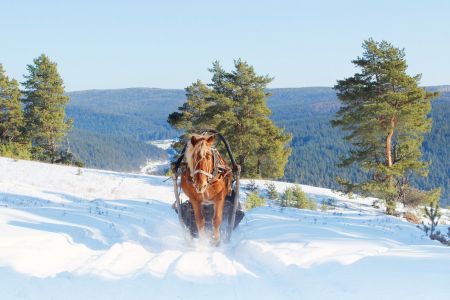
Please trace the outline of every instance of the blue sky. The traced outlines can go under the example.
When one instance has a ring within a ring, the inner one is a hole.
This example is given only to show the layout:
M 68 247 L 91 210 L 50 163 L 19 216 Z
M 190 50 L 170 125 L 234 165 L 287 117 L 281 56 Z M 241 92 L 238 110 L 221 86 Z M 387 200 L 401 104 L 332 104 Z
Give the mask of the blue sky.
M 9 75 L 21 81 L 27 65 L 42 52 L 57 62 L 67 90 L 139 87 L 182 88 L 199 78 L 207 82 L 210 77 L 207 70 L 214 60 L 219 60 L 226 68 L 230 68 L 234 59 L 241 58 L 253 65 L 257 72 L 275 77 L 271 87 L 333 86 L 337 80 L 349 76 L 356 71 L 349 62 L 361 53 L 361 44 L 364 39 L 387 40 L 399 47 L 406 48 L 410 74 L 423 73 L 422 85 L 450 84 L 450 0 L 424 0 L 320 1 L 251 1 L 195 1 L 132 1 L 44 1 L 0 0 L 0 60 Z

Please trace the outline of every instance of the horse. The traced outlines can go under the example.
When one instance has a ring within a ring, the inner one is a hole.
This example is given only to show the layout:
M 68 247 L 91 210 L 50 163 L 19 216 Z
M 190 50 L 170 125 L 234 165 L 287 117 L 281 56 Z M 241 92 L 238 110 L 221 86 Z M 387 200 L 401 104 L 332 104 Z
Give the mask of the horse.
M 184 157 L 187 167 L 182 171 L 181 180 L 181 188 L 191 203 L 194 211 L 195 220 L 200 238 L 205 236 L 205 218 L 202 211 L 202 204 L 214 204 L 214 214 L 212 222 L 213 228 L 213 234 L 211 243 L 214 247 L 220 245 L 220 228 L 222 221 L 223 208 L 226 196 L 231 193 L 231 188 L 233 175 L 231 169 L 214 146 L 215 142 L 215 135 L 201 134 L 203 135 L 192 134 L 186 146 Z

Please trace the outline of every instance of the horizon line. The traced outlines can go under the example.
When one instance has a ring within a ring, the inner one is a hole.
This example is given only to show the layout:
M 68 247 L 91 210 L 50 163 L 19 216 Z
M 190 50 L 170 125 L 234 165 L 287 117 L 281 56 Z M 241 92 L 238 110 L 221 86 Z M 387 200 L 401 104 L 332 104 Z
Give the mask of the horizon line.
M 91 91 L 95 91 L 118 90 L 126 90 L 135 89 L 168 90 L 183 90 L 186 88 L 167 88 L 151 87 L 138 86 L 134 87 L 112 88 L 92 88 L 88 89 L 70 90 L 64 92 L 67 93 L 84 92 Z M 270 90 L 279 89 L 295 89 L 318 88 L 328 88 L 333 89 L 333 86 L 317 85 L 319 86 L 301 86 L 291 87 L 274 87 L 266 88 Z M 419 87 L 426 88 L 430 88 L 449 87 L 450 89 L 450 83 L 449 84 L 445 84 L 427 85 L 421 86 Z

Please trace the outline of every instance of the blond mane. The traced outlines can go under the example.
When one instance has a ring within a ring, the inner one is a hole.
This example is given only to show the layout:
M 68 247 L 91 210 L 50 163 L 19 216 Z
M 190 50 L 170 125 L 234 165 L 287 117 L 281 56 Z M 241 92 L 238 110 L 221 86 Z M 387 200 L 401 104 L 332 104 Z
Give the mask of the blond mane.
M 185 153 L 185 159 L 187 163 L 191 174 L 194 172 L 195 164 L 194 157 L 198 157 L 203 158 L 206 156 L 208 148 L 207 141 L 207 139 L 211 136 L 207 135 L 191 134 L 193 135 L 190 135 Z M 197 139 L 200 140 L 195 144 L 197 145 L 192 145 L 191 139 L 193 136 Z

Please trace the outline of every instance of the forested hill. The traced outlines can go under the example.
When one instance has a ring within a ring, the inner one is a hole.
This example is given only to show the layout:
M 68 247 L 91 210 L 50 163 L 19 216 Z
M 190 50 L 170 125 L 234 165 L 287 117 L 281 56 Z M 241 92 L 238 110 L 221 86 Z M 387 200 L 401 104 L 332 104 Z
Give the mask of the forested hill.
M 84 140 L 92 144 L 93 136 L 87 133 L 96 133 L 95 143 L 99 147 L 109 148 L 113 145 L 102 144 L 99 135 L 128 137 L 137 142 L 128 147 L 144 146 L 143 141 L 176 137 L 176 133 L 166 122 L 168 114 L 176 110 L 185 100 L 185 90 L 146 88 L 132 88 L 113 90 L 92 90 L 67 93 L 71 100 L 66 112 L 74 119 L 74 127 L 79 130 L 71 138 L 77 145 L 75 152 L 91 166 L 120 170 L 129 158 L 124 154 L 119 166 L 113 161 L 102 162 L 102 165 L 96 164 L 97 159 L 93 156 L 106 158 L 94 151 L 85 151 Z M 339 156 L 345 154 L 348 149 L 338 129 L 332 129 L 329 122 L 339 106 L 334 90 L 328 87 L 309 87 L 307 88 L 293 88 L 271 89 L 272 96 L 268 98 L 268 104 L 272 111 L 272 119 L 280 126 L 293 133 L 292 148 L 293 152 L 286 169 L 285 180 L 294 181 L 312 185 L 332 188 L 337 187 L 334 180 L 336 176 L 346 176 L 350 173 L 353 179 L 365 175 L 355 170 L 342 170 L 335 167 Z M 450 153 L 449 145 L 450 141 L 450 86 L 435 86 L 428 89 L 441 91 L 441 97 L 434 102 L 432 114 L 433 120 L 433 130 L 424 143 L 425 158 L 432 161 L 429 178 L 413 180 L 423 188 L 430 188 L 440 186 L 444 188 L 444 201 L 449 201 Z M 135 159 L 127 169 L 137 169 L 140 163 Z
M 176 132 L 166 122 L 168 114 L 174 111 L 183 104 L 186 98 L 184 90 L 148 88 L 130 88 L 128 89 L 106 90 L 92 90 L 73 92 L 69 92 L 70 102 L 67 108 L 68 115 L 76 120 L 75 127 L 81 129 L 92 131 L 103 134 L 116 134 L 132 136 L 139 140 L 150 140 L 172 138 L 176 136 Z M 278 120 L 285 120 L 298 117 L 298 113 L 302 114 L 333 113 L 337 110 L 339 104 L 333 90 L 327 87 L 314 87 L 310 88 L 293 88 L 271 89 L 272 96 L 268 98 L 268 103 L 273 112 L 273 119 Z
M 185 101 L 185 94 L 183 90 L 158 89 L 154 88 L 128 88 L 130 89 L 106 90 L 92 90 L 73 92 L 67 93 L 70 97 L 70 102 L 67 108 L 67 114 L 75 120 L 75 127 L 81 129 L 92 131 L 103 134 L 114 135 L 125 135 L 130 136 L 142 141 L 150 140 L 171 138 L 176 136 L 176 132 L 170 128 L 166 121 L 168 114 L 173 111 Z
M 123 135 L 111 135 L 98 133 L 75 128 L 69 135 L 71 151 L 77 155 L 83 162 L 87 166 L 100 169 L 127 171 L 131 172 L 136 171 L 143 167 L 148 160 L 165 160 L 169 157 L 165 151 L 153 145 L 139 141 L 131 137 Z

